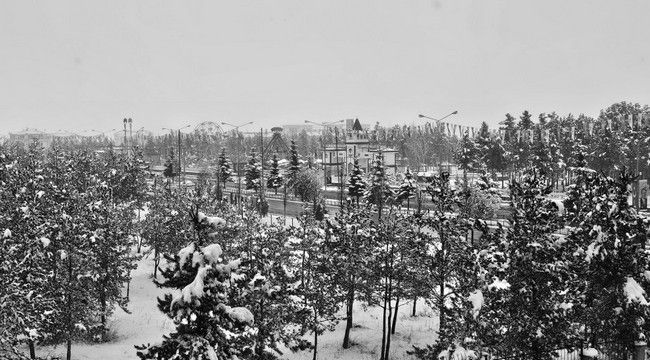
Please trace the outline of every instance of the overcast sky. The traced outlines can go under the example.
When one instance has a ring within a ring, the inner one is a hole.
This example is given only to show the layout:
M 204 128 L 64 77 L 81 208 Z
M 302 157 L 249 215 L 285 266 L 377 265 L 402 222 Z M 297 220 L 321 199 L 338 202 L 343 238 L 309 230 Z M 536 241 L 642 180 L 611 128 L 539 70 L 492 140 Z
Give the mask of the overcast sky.
M 259 0 L 205 1 L 55 1 L 0 1 L 0 133 L 31 127 L 46 129 L 109 129 L 122 126 L 121 118 L 132 117 L 136 128 L 180 127 L 205 121 L 240 123 L 254 120 L 256 128 L 311 120 L 319 122 L 358 117 L 363 123 L 405 124 L 418 122 L 418 112 L 437 117 L 458 109 L 454 122 L 465 125 L 497 124 L 507 112 L 552 112 L 597 115 L 599 110 L 621 100 L 650 104 L 650 1 L 548 1 L 425 0 L 393 1 L 302 1 Z

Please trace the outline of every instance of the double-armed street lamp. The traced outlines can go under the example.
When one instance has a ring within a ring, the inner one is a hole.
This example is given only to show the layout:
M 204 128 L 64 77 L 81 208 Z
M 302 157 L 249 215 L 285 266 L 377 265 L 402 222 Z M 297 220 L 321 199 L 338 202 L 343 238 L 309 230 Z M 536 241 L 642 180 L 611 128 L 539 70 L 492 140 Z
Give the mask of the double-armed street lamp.
M 178 169 L 179 175 L 178 181 L 179 189 L 180 191 L 181 181 L 182 170 L 181 163 L 181 130 L 189 127 L 192 125 L 188 125 L 175 129 L 167 128 L 163 127 L 162 129 L 171 131 L 173 137 L 173 134 L 176 130 L 178 133 Z
M 431 120 L 436 122 L 436 127 L 438 127 L 439 122 L 453 115 L 457 115 L 458 113 L 458 111 L 456 110 L 440 118 L 436 118 L 421 114 L 418 115 L 418 118 L 423 118 Z M 450 154 L 446 153 L 446 162 L 449 163 L 449 155 Z
M 238 148 L 236 151 L 237 159 L 236 168 L 238 183 L 238 197 L 237 202 L 241 210 L 241 175 L 240 171 L 241 165 L 240 166 L 241 160 L 241 149 L 242 145 L 241 140 L 242 138 L 238 129 L 244 126 L 253 124 L 253 122 L 251 121 L 238 125 L 236 125 L 225 122 L 221 122 L 221 125 L 226 125 L 232 127 L 237 137 L 238 141 Z M 225 183 L 224 186 L 225 189 Z
M 335 127 L 335 143 L 336 159 L 337 175 L 340 189 L 339 194 L 340 207 L 343 208 L 343 182 L 340 167 L 339 155 L 338 142 L 338 127 Z M 321 123 L 308 120 L 305 120 L 305 123 L 321 126 L 325 129 L 329 126 L 342 123 L 346 120 L 341 120 L 326 122 Z M 322 156 L 323 172 L 324 176 L 323 180 L 325 187 L 327 182 L 327 171 L 325 165 L 326 161 L 325 156 L 326 150 L 324 140 L 323 142 L 323 158 Z M 346 158 L 347 156 L 347 149 L 346 151 Z
M 420 118 L 424 118 L 438 122 L 443 120 L 446 118 L 450 117 L 450 116 L 458 114 L 458 111 L 454 111 L 438 119 L 426 115 L 420 114 L 417 116 Z

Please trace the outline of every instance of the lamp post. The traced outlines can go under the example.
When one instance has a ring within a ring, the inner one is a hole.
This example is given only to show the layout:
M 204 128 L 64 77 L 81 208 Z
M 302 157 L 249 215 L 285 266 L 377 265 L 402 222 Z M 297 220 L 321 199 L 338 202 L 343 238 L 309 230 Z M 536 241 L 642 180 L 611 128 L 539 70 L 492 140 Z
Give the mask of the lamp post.
M 239 131 L 239 128 L 244 126 L 253 124 L 253 122 L 252 121 L 238 125 L 234 125 L 226 122 L 221 122 L 222 125 L 226 125 L 232 127 L 237 137 L 238 141 L 238 149 L 236 150 L 237 158 L 237 167 L 238 191 L 238 195 L 237 200 L 238 206 L 241 211 L 241 176 L 240 172 L 241 168 L 240 162 L 241 162 L 240 158 L 241 152 L 241 141 L 242 137 Z M 224 186 L 225 189 L 225 183 Z
M 339 183 L 339 196 L 340 208 L 343 208 L 343 183 L 340 168 L 339 154 L 338 143 L 338 128 L 335 127 L 335 143 L 336 159 L 337 175 Z M 306 123 L 322 126 L 325 130 L 329 126 L 335 124 L 342 123 L 346 120 L 340 120 L 320 123 L 307 120 L 305 120 L 305 124 Z M 327 174 L 325 164 L 325 151 L 326 149 L 323 141 L 323 157 L 324 179 L 324 186 L 326 186 Z M 346 153 L 347 155 L 347 148 Z
M 182 173 L 181 162 L 181 130 L 190 127 L 190 125 L 187 125 L 177 129 L 163 128 L 161 129 L 165 130 L 169 130 L 172 132 L 172 136 L 173 136 L 173 132 L 176 131 L 178 132 L 178 168 L 179 176 L 178 181 L 179 189 L 180 191 L 181 183 L 181 177 Z
M 128 156 L 130 153 L 129 145 L 127 137 L 127 123 L 129 126 L 129 131 L 131 135 L 131 142 L 132 140 L 132 122 L 133 122 L 131 118 L 124 118 L 123 121 L 124 140 L 123 147 L 123 153 L 125 148 Z
M 440 118 L 436 118 L 421 114 L 418 115 L 418 118 L 425 118 L 436 122 L 436 127 L 440 126 L 439 125 L 439 122 L 453 115 L 459 114 L 457 110 L 454 111 Z M 447 170 L 449 170 L 449 156 L 448 151 L 445 151 L 445 156 L 448 168 Z

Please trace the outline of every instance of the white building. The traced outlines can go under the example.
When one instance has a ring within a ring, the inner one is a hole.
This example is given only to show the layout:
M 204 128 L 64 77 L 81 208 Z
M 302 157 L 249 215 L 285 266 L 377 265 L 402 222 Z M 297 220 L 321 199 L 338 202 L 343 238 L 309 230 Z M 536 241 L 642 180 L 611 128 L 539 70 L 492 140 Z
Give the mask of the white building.
M 340 136 L 337 143 L 326 145 L 323 154 L 322 163 L 324 167 L 325 185 L 333 184 L 336 185 L 344 184 L 348 175 L 354 166 L 354 160 L 358 159 L 360 168 L 366 173 L 370 171 L 377 156 L 381 151 L 384 166 L 388 175 L 395 175 L 397 166 L 396 150 L 388 148 L 381 148 L 370 143 L 372 132 L 363 129 L 357 118 L 353 122 L 348 120 L 346 129 Z

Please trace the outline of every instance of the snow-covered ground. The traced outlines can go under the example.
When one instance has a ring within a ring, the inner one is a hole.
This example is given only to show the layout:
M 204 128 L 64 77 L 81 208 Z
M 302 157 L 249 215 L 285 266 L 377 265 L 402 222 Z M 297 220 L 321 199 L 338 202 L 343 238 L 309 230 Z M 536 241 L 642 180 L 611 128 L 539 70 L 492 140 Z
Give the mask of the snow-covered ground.
M 72 358 L 81 360 L 90 359 L 102 360 L 111 359 L 137 359 L 135 345 L 160 342 L 163 334 L 171 332 L 174 328 L 173 323 L 158 310 L 156 298 L 170 289 L 159 289 L 152 283 L 153 261 L 150 257 L 139 261 L 137 269 L 134 270 L 130 290 L 129 314 L 118 308 L 112 317 L 109 325 L 116 338 L 110 342 L 101 344 L 74 343 L 72 347 Z M 328 360 L 350 360 L 377 359 L 381 342 L 381 308 L 371 308 L 365 311 L 359 305 L 354 314 L 355 327 L 351 331 L 352 348 L 343 350 L 341 347 L 344 329 L 344 322 L 340 323 L 334 332 L 327 332 L 319 337 L 319 359 Z M 434 342 L 437 325 L 437 317 L 422 301 L 418 303 L 418 317 L 410 317 L 411 302 L 400 308 L 396 332 L 391 343 L 393 359 L 411 359 L 405 352 L 412 349 L 412 345 L 422 345 Z M 42 357 L 57 357 L 65 358 L 66 349 L 64 343 L 56 347 L 37 347 L 37 354 Z M 288 350 L 282 358 L 289 360 L 312 359 L 311 351 L 292 353 Z

